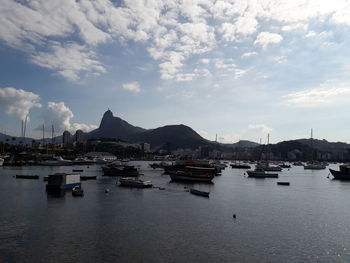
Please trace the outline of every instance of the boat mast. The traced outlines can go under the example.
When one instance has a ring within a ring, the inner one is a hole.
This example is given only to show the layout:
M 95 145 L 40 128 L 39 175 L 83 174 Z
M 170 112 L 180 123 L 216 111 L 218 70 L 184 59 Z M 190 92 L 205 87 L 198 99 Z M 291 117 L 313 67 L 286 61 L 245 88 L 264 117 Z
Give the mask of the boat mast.
M 267 144 L 267 148 L 266 163 L 267 168 L 269 165 L 269 157 L 270 153 L 269 144 L 269 132 L 268 135 Z
M 42 140 L 42 147 L 44 147 L 44 123 L 42 127 L 43 128 L 42 131 L 43 132 L 42 135 L 43 135 Z
M 311 144 L 310 142 L 312 150 L 311 162 L 314 163 L 314 154 L 313 139 L 313 128 L 311 128 Z

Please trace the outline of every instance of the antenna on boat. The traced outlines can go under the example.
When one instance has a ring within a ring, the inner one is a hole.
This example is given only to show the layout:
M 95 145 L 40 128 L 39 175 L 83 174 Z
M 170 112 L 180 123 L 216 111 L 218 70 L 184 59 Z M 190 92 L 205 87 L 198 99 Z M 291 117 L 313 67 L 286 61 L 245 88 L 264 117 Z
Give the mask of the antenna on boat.
M 215 141 L 217 144 L 217 133 L 216 135 Z

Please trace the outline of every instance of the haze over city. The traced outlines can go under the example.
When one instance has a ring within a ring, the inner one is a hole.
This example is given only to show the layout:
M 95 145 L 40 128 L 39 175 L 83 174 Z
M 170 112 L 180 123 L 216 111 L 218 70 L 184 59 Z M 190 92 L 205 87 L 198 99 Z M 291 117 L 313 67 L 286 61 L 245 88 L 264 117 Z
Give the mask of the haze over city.
M 27 136 L 40 138 L 42 123 L 51 130 L 53 124 L 57 133 L 79 130 L 90 131 L 98 126 L 103 113 L 109 108 L 118 116 L 137 126 L 149 128 L 182 123 L 191 127 L 205 138 L 214 140 L 217 133 L 219 142 L 231 143 L 242 139 L 256 141 L 270 133 L 272 143 L 284 140 L 310 137 L 310 128 L 314 128 L 314 138 L 350 142 L 348 122 L 350 83 L 348 71 L 350 15 L 349 1 L 262 1 L 142 1 L 48 1 L 20 2 L 4 0 L 0 7 L 0 107 L 1 131 L 19 137 L 21 120 L 29 116 Z

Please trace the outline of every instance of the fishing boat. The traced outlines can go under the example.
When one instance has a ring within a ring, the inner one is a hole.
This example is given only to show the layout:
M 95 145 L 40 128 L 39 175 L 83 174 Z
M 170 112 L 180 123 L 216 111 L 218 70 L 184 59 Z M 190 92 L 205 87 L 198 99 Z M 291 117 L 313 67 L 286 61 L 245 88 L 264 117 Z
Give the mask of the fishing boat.
M 172 169 L 167 171 L 167 173 L 170 177 L 172 181 L 181 181 L 202 182 L 211 182 L 214 177 L 216 174 L 213 168 L 191 167 L 193 166 L 185 166 L 183 167 L 179 167 L 179 169 Z
M 71 189 L 76 186 L 81 186 L 80 178 L 80 174 L 70 173 L 56 173 L 48 176 L 48 182 L 46 186 L 46 190 L 49 191 L 63 190 L 67 189 Z
M 210 192 L 203 191 L 192 188 L 190 190 L 191 195 L 192 194 L 197 195 L 205 197 L 209 197 Z
M 108 165 L 102 166 L 102 169 L 105 176 L 120 176 L 135 177 L 139 176 L 139 172 L 137 168 L 134 166 L 133 165 L 121 164 L 121 162 L 114 162 Z
M 73 187 L 72 190 L 72 195 L 75 196 L 84 196 L 84 190 L 79 186 L 75 186 L 77 187 Z
M 187 160 L 188 161 L 178 161 L 173 165 L 169 165 L 162 167 L 164 168 L 164 172 L 165 174 L 169 174 L 173 172 L 181 171 L 184 172 L 199 173 L 203 173 L 203 172 L 212 174 L 214 175 L 220 172 L 218 168 L 217 167 L 213 167 L 209 162 L 210 161 Z
M 137 188 L 149 188 L 153 185 L 151 181 L 145 181 L 141 179 L 133 177 L 123 177 L 119 179 L 120 186 L 134 187 Z
M 339 167 L 339 171 L 331 169 L 329 169 L 331 173 L 334 178 L 334 179 L 339 180 L 350 180 L 350 165 L 340 165 Z
M 39 175 L 16 175 L 16 178 L 19 179 L 39 179 Z

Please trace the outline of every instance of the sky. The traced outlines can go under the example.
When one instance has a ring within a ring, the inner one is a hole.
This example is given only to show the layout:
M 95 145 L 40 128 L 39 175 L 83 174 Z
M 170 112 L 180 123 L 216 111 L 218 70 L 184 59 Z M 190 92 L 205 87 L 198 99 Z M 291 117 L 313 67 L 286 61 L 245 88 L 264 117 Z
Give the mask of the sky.
M 27 136 L 40 138 L 43 123 L 49 137 L 52 124 L 57 135 L 66 130 L 73 132 L 78 129 L 89 131 L 98 127 L 103 114 L 109 107 L 115 115 L 143 128 L 153 128 L 173 124 L 184 124 L 191 127 L 205 138 L 214 140 L 217 133 L 219 142 L 230 143 L 240 140 L 265 141 L 269 132 L 271 143 L 300 138 L 309 138 L 312 127 L 314 138 L 336 141 L 350 142 L 350 60 L 350 1 L 340 0 L 229 0 L 225 1 L 193 0 L 168 1 L 144 0 L 113 1 L 105 0 L 50 0 L 16 1 L 2 0 L 0 7 L 0 132 L 18 136 L 21 132 L 21 121 L 28 116 Z

